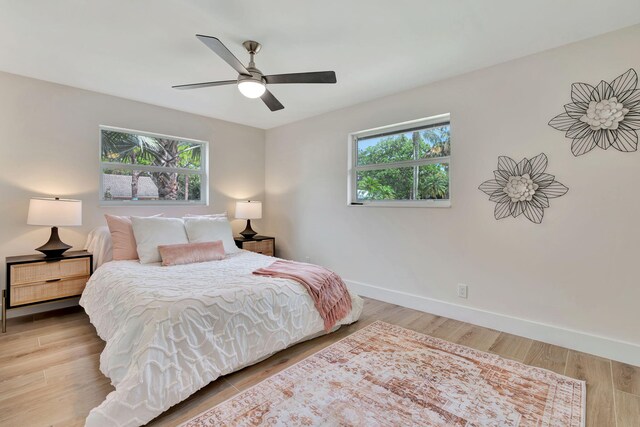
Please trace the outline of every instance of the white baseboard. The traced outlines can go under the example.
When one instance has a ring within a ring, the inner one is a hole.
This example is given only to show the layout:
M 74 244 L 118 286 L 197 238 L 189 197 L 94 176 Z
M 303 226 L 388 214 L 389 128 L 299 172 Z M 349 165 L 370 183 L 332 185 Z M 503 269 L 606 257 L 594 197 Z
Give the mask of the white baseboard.
M 360 295 L 409 308 L 442 316 L 552 344 L 630 364 L 640 367 L 640 345 L 552 325 L 470 307 L 399 291 L 391 290 L 355 281 L 345 280 L 349 289 Z

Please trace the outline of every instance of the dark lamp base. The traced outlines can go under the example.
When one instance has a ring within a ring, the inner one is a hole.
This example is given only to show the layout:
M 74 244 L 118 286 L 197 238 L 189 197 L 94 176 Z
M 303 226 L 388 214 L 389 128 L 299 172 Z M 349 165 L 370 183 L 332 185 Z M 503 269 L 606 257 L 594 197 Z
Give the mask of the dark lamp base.
M 71 246 L 66 244 L 60 240 L 57 227 L 51 227 L 51 234 L 48 242 L 35 250 L 43 253 L 47 257 L 57 257 L 61 256 L 64 252 L 71 248 Z
M 253 238 L 257 233 L 251 227 L 250 219 L 247 220 L 246 228 L 241 232 L 240 233 L 244 238 L 249 239 Z

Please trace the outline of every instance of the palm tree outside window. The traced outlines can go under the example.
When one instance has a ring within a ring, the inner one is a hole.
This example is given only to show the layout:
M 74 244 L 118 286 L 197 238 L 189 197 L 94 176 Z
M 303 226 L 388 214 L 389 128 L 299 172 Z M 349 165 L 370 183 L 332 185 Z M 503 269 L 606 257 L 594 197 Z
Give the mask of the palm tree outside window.
M 207 149 L 208 145 L 206 141 L 202 141 L 111 127 L 101 126 L 100 132 L 101 180 L 100 200 L 105 204 L 131 203 L 150 204 L 177 204 L 182 203 L 207 204 L 208 198 Z

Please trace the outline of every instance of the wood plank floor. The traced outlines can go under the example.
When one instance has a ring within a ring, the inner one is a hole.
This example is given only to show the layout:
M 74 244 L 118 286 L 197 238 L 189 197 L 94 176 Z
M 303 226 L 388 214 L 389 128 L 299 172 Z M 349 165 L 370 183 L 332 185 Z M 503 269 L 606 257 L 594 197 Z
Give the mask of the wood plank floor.
M 343 328 L 332 334 L 299 344 L 281 352 L 258 364 L 221 378 L 202 389 L 185 401 L 175 406 L 149 424 L 155 426 L 174 426 L 221 402 L 378 319 L 444 339 L 587 381 L 587 427 L 613 427 L 640 426 L 640 368 L 544 343 L 366 298 L 365 309 L 359 322 Z M 89 411 L 101 403 L 112 388 L 110 381 L 99 372 L 99 355 L 104 347 L 84 312 L 77 307 L 52 313 L 9 319 L 7 334 L 0 334 L 0 426 L 82 426 Z

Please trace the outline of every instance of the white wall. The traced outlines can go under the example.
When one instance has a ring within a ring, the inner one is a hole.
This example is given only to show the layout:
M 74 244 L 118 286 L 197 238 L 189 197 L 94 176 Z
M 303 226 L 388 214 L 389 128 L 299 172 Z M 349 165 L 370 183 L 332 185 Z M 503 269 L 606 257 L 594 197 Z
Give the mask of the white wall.
M 472 313 L 490 312 L 498 322 L 483 322 L 509 331 L 510 322 L 542 323 L 578 334 L 562 344 L 631 360 L 627 355 L 608 353 L 602 346 L 622 340 L 620 352 L 637 351 L 634 361 L 640 361 L 640 281 L 637 276 L 640 251 L 640 154 L 597 150 L 577 159 L 570 153 L 570 141 L 546 124 L 570 99 L 570 84 L 578 81 L 598 83 L 600 79 L 610 80 L 632 67 L 640 71 L 640 26 L 636 26 L 464 75 L 271 130 L 266 132 L 266 204 L 267 229 L 277 237 L 279 254 L 301 260 L 306 258 L 334 269 L 365 292 L 423 308 L 444 307 L 443 314 Z M 347 135 L 351 132 L 451 112 L 452 134 L 452 208 L 383 208 L 347 207 Z M 534 225 L 523 217 L 493 220 L 494 204 L 476 187 L 491 177 L 499 155 L 508 155 L 517 160 L 543 152 L 549 156 L 549 172 L 570 189 L 566 196 L 552 200 L 542 225 Z M 457 283 L 469 284 L 469 298 L 465 301 L 454 296 Z M 590 347 L 580 341 L 594 338 L 599 344 Z M 450 304 L 458 304 L 478 310 L 464 311 Z M 555 339 L 542 333 L 535 338 Z M 457 315 L 473 322 L 474 316 Z
M 170 217 L 189 212 L 220 212 L 226 210 L 233 216 L 235 199 L 260 199 L 264 198 L 264 131 L 258 129 L 60 85 L 4 73 L 0 73 L 0 259 L 14 255 L 35 253 L 34 249 L 48 240 L 49 228 L 26 225 L 29 198 L 33 196 L 60 196 L 81 199 L 83 203 L 83 227 L 60 228 L 61 240 L 81 250 L 87 234 L 93 227 L 104 224 L 103 213 L 147 215 L 163 212 Z M 98 204 L 99 181 L 98 154 L 99 125 L 108 125 L 209 141 L 210 203 L 208 207 L 171 207 L 101 208 Z M 18 309 L 10 311 L 9 317 L 43 309 L 34 306 L 32 310 Z M 238 231 L 245 225 L 243 221 L 233 221 L 234 228 Z M 5 266 L 2 262 L 1 289 L 5 286 Z M 260 222 L 256 221 L 256 229 L 260 230 Z

